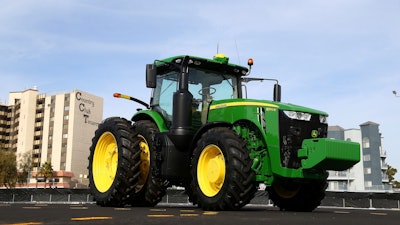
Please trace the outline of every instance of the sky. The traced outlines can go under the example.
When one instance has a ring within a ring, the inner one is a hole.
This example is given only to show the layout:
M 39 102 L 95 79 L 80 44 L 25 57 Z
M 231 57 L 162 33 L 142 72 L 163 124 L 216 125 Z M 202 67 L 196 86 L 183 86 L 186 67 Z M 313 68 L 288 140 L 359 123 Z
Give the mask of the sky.
M 151 93 L 150 89 L 145 88 L 145 64 L 171 56 L 187 54 L 210 58 L 218 52 L 228 54 L 231 63 L 246 65 L 248 57 L 255 59 L 250 77 L 277 78 L 282 86 L 282 101 L 314 108 L 328 112 L 330 125 L 338 125 L 346 129 L 357 128 L 364 122 L 371 121 L 380 124 L 379 128 L 384 138 L 384 148 L 387 153 L 387 163 L 400 171 L 400 145 L 398 128 L 400 124 L 400 98 L 393 95 L 393 90 L 400 92 L 400 0 L 251 0 L 247 1 L 225 0 L 216 1 L 154 0 L 139 1 L 119 0 L 0 0 L 0 102 L 7 103 L 9 92 L 37 87 L 40 93 L 50 95 L 79 89 L 104 98 L 104 117 L 119 116 L 130 118 L 141 105 L 112 97 L 113 92 L 121 92 L 148 102 Z M 262 82 L 248 90 L 248 96 L 257 99 L 271 99 L 272 89 L 269 84 Z M 398 173 L 395 179 L 400 180 Z

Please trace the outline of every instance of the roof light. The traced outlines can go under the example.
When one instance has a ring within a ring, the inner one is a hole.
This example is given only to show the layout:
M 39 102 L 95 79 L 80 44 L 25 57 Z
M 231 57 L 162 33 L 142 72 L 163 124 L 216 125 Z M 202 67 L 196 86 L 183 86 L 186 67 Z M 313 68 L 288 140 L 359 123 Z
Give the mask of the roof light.
M 229 56 L 228 58 L 225 54 L 221 53 L 216 54 L 213 58 L 214 60 L 219 62 L 223 64 L 227 64 L 229 60 Z

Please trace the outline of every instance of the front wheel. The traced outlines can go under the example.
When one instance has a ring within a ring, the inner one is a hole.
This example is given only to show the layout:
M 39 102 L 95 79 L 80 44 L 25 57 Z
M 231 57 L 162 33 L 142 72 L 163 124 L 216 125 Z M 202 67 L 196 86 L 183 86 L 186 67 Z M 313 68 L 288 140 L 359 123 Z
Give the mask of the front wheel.
M 273 186 L 266 188 L 269 194 L 269 198 L 273 201 L 274 205 L 278 206 L 281 210 L 290 211 L 311 212 L 321 204 L 321 200 L 325 197 L 325 190 L 327 186 L 326 179 L 304 182 L 293 181 L 289 179 L 285 179 L 281 178 L 276 180 L 272 185 Z
M 249 151 L 240 137 L 232 130 L 226 127 L 213 128 L 204 133 L 198 142 L 193 154 L 191 165 L 191 172 L 193 179 L 190 188 L 190 198 L 205 210 L 234 210 L 239 209 L 248 203 L 254 196 L 256 189 L 255 185 L 253 181 L 254 177 L 254 172 L 251 168 L 252 162 L 249 156 Z
M 141 169 L 133 163 L 140 160 L 140 155 L 139 142 L 132 130 L 131 123 L 125 119 L 117 117 L 113 117 L 105 120 L 101 123 L 95 133 L 90 150 L 88 171 L 89 169 L 89 184 L 92 195 L 98 204 L 104 206 L 122 206 L 128 203 L 128 200 L 135 191 L 131 188 L 139 181 L 133 176 Z

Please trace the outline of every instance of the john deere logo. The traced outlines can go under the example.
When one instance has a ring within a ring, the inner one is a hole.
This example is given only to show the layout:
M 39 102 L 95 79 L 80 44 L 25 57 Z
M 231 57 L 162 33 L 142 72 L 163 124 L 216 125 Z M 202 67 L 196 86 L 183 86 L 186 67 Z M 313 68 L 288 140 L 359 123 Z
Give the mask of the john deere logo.
M 318 136 L 318 131 L 316 130 L 312 130 L 311 135 L 313 138 L 317 138 Z

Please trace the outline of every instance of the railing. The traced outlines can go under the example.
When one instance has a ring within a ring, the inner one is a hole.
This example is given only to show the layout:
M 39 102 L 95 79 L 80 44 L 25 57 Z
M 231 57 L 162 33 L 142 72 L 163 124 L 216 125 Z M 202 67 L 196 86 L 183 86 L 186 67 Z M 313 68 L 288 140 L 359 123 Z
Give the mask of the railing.
M 0 189 L 0 202 L 5 203 L 36 203 L 40 202 L 63 204 L 79 203 L 82 204 L 95 204 L 93 198 L 90 194 L 88 189 L 52 189 Z M 326 191 L 326 197 L 322 200 L 321 207 L 328 207 L 361 208 L 378 209 L 395 209 L 400 210 L 400 193 L 379 193 L 357 192 L 332 192 Z M 184 190 L 174 190 L 168 189 L 160 204 L 186 204 L 191 205 Z M 258 205 L 273 206 L 272 201 L 269 199 L 266 191 L 258 191 L 250 204 Z

